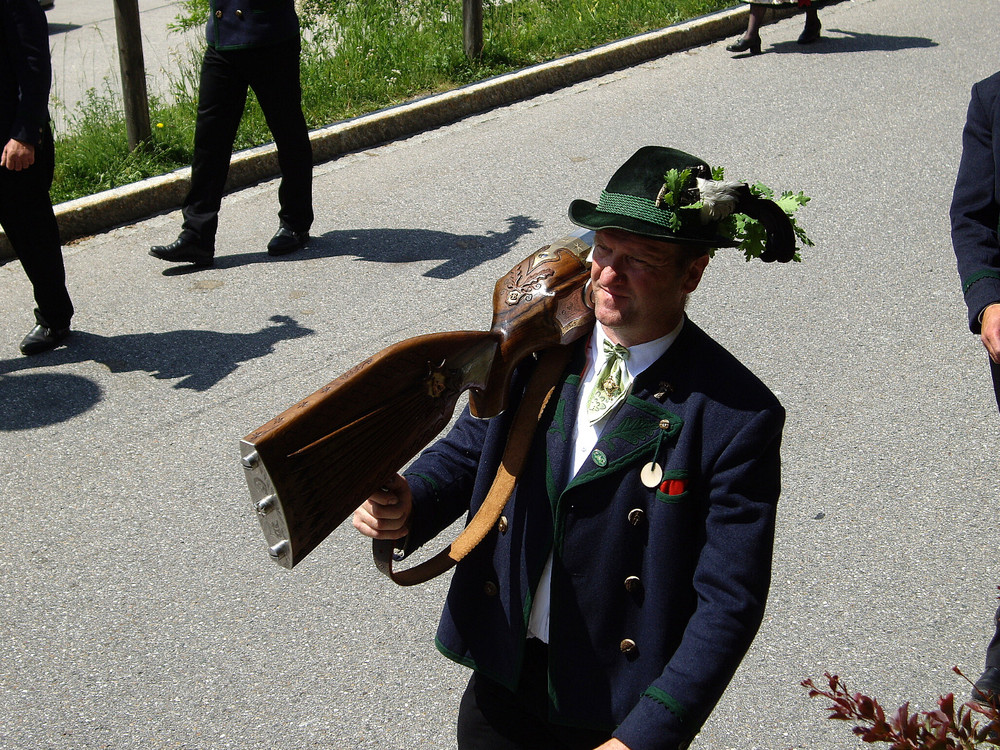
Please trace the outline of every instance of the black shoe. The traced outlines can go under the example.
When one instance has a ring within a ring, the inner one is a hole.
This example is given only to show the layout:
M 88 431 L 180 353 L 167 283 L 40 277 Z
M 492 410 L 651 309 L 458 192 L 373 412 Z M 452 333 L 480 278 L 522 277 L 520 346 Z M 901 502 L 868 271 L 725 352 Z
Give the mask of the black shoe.
M 70 334 L 70 328 L 49 328 L 38 324 L 25 336 L 20 345 L 20 351 L 25 355 L 35 355 L 53 349 Z
M 726 47 L 727 51 L 739 53 L 749 51 L 751 55 L 756 55 L 761 53 L 761 40 L 758 35 L 753 37 L 741 37 Z
M 192 263 L 198 266 L 214 266 L 214 251 L 203 248 L 183 238 L 179 238 L 170 244 L 150 247 L 149 255 L 168 262 L 177 263 Z
M 269 242 L 267 246 L 268 255 L 277 256 L 288 254 L 303 248 L 310 238 L 308 232 L 296 232 L 286 227 L 281 226 Z
M 808 44 L 817 41 L 820 37 L 822 25 L 818 18 L 814 24 L 806 23 L 804 28 L 797 41 L 798 44 Z
M 998 700 L 1000 700 L 1000 668 L 996 667 L 987 667 L 979 678 L 975 683 L 972 693 L 972 700 L 981 704 L 992 704 L 997 705 Z

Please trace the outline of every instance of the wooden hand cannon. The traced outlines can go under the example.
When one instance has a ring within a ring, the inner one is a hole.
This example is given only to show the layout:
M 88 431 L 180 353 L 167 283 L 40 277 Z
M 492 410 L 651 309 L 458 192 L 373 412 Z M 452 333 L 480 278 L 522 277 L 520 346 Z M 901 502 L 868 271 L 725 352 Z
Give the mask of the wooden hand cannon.
M 247 435 L 239 444 L 245 474 L 271 557 L 286 568 L 293 568 L 389 478 L 396 473 L 449 423 L 460 395 L 468 389 L 471 412 L 478 418 L 490 418 L 504 410 L 510 378 L 516 365 L 533 352 L 570 343 L 589 332 L 593 318 L 587 283 L 589 276 L 587 235 L 564 238 L 535 252 L 497 282 L 493 297 L 493 319 L 489 332 L 454 332 L 423 335 L 400 342 L 369 358 Z

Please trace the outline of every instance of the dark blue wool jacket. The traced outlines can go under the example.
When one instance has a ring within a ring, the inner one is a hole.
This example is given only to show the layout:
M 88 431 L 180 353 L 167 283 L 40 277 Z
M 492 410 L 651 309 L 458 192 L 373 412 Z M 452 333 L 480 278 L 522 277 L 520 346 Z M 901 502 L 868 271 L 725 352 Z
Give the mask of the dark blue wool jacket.
M 553 397 L 536 433 L 529 461 L 496 529 L 456 568 L 438 631 L 437 646 L 447 656 L 513 688 L 520 673 L 532 598 L 550 550 L 554 555 L 551 592 L 549 666 L 552 721 L 610 731 L 633 750 L 683 748 L 698 731 L 736 671 L 761 622 L 769 585 L 776 505 L 780 489 L 779 447 L 785 412 L 771 392 L 738 361 L 689 320 L 668 352 L 636 380 L 632 394 L 613 418 L 580 473 L 565 484 L 586 342 L 581 342 L 558 395 Z M 490 421 L 475 420 L 466 410 L 450 433 L 422 454 L 406 472 L 416 500 L 408 551 L 426 542 L 460 516 L 479 508 L 494 478 L 513 415 L 532 365 L 515 374 L 510 409 Z M 640 481 L 640 469 L 654 458 L 665 471 L 660 487 L 648 488 Z

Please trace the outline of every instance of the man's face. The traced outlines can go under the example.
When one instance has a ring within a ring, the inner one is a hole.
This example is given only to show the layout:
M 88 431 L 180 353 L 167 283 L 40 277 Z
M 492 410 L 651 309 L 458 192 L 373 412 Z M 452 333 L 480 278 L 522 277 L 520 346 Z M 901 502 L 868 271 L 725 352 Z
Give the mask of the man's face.
M 682 260 L 686 250 L 673 243 L 643 237 L 622 231 L 609 229 L 596 231 L 592 260 L 591 277 L 596 319 L 602 323 L 610 340 L 627 347 L 653 340 L 669 333 L 679 322 L 683 313 L 686 298 L 698 285 L 709 259 L 707 253 L 687 262 Z

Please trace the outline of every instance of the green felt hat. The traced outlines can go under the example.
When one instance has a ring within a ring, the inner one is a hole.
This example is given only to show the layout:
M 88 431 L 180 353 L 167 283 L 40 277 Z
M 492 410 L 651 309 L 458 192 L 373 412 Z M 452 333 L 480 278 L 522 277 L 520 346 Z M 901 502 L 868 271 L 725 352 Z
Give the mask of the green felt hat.
M 735 247 L 740 243 L 718 233 L 719 220 L 702 220 L 698 211 L 686 211 L 678 206 L 696 203 L 699 199 L 696 177 L 711 181 L 711 170 L 706 162 L 692 155 L 673 148 L 648 146 L 641 148 L 616 171 L 601 194 L 597 205 L 585 200 L 574 200 L 569 206 L 569 218 L 575 224 L 593 230 L 613 228 L 648 237 L 671 242 L 708 248 Z M 665 176 L 671 170 L 691 172 L 684 188 L 685 196 L 665 196 Z

